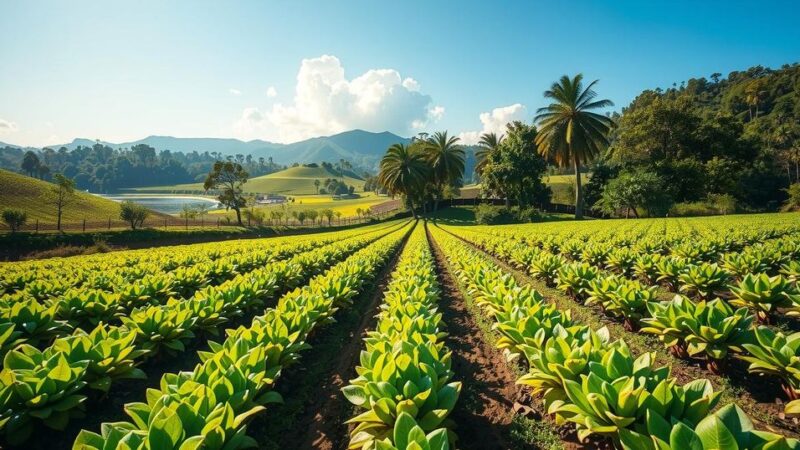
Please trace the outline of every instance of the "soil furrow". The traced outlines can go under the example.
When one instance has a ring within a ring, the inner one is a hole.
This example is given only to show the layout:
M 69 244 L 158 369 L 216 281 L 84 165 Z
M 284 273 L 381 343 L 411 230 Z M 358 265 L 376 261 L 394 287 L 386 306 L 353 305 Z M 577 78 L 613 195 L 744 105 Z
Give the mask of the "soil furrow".
M 352 307 L 340 310 L 336 315 L 336 323 L 323 329 L 310 340 L 312 348 L 304 353 L 301 361 L 283 373 L 275 389 L 284 397 L 284 403 L 270 407 L 270 411 L 249 425 L 248 434 L 258 440 L 260 449 L 304 449 L 327 450 L 346 449 L 348 442 L 348 428 L 344 422 L 352 415 L 352 407 L 340 391 L 348 381 L 356 376 L 355 370 L 363 344 L 362 339 L 375 323 L 375 314 L 383 298 L 383 294 L 406 244 L 409 232 L 392 257 L 372 283 L 355 299 Z
M 466 450 L 475 449 L 485 450 L 519 448 L 536 448 L 523 442 L 513 442 L 512 437 L 514 403 L 524 395 L 522 388 L 515 383 L 516 377 L 500 352 L 482 338 L 483 332 L 470 311 L 462 295 L 454 275 L 450 273 L 446 257 L 428 232 L 428 239 L 434 254 L 441 290 L 439 305 L 448 334 L 446 345 L 452 352 L 452 367 L 456 375 L 455 379 L 463 383 L 461 396 L 451 417 L 457 426 L 458 448 Z

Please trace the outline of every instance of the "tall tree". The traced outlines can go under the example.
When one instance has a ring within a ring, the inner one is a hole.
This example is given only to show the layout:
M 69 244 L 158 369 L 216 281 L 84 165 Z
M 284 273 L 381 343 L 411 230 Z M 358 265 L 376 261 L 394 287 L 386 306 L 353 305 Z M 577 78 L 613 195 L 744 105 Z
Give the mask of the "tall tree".
M 425 141 L 424 150 L 427 159 L 431 169 L 432 179 L 435 189 L 436 198 L 435 203 L 434 210 L 438 209 L 438 204 L 442 196 L 445 186 L 454 185 L 460 182 L 464 175 L 465 163 L 465 153 L 462 147 L 458 144 L 459 138 L 454 136 L 448 136 L 447 130 L 443 132 L 436 132 Z
M 481 135 L 479 142 L 479 148 L 475 154 L 477 161 L 475 168 L 475 172 L 481 175 L 488 161 L 489 155 L 497 150 L 503 139 L 502 135 L 498 136 L 495 132 L 489 132 Z
M 62 216 L 64 208 L 74 198 L 75 184 L 74 180 L 59 173 L 56 173 L 53 178 L 54 184 L 51 189 L 52 196 L 52 202 L 57 210 L 57 229 L 61 231 Z
M 390 196 L 403 195 L 408 201 L 413 217 L 417 218 L 414 202 L 416 196 L 425 183 L 425 178 L 430 171 L 424 155 L 417 146 L 408 146 L 399 143 L 391 146 L 387 151 L 380 163 L 380 171 L 378 177 L 379 182 L 386 190 Z
M 24 155 L 21 165 L 21 169 L 29 176 L 34 177 L 38 172 L 41 163 L 37 155 L 32 151 L 27 151 Z
M 537 153 L 535 142 L 537 131 L 535 127 L 518 121 L 507 124 L 506 138 L 492 151 L 488 154 L 482 177 L 482 191 L 490 196 L 505 198 L 508 207 L 513 199 L 520 207 L 549 203 L 551 194 L 550 190 L 542 181 L 542 176 L 546 170 L 547 164 L 543 157 Z
M 538 110 L 535 120 L 539 125 L 539 132 L 535 140 L 539 153 L 553 159 L 560 167 L 573 166 L 576 178 L 575 218 L 579 219 L 583 217 L 583 205 L 581 171 L 581 165 L 599 155 L 609 144 L 608 134 L 613 124 L 613 119 L 591 111 L 612 106 L 614 104 L 608 99 L 596 100 L 597 95 L 593 88 L 597 82 L 597 79 L 584 88 L 582 73 L 570 78 L 565 75 L 548 90 L 544 94 L 545 98 L 553 100 L 551 104 Z
M 248 203 L 243 193 L 242 187 L 247 181 L 249 175 L 243 168 L 241 164 L 230 161 L 217 161 L 208 175 L 204 183 L 204 189 L 207 191 L 211 189 L 217 189 L 221 190 L 218 199 L 228 209 L 233 209 L 236 213 L 238 226 L 243 226 L 241 215 L 241 209 Z

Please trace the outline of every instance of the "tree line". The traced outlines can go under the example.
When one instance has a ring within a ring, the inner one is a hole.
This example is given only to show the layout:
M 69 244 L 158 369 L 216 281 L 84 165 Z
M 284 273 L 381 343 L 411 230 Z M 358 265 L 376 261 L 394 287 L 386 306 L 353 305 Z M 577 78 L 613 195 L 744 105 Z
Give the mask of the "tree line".
M 104 193 L 124 188 L 202 182 L 217 160 L 231 160 L 243 166 L 254 176 L 269 174 L 287 168 L 273 162 L 272 158 L 255 158 L 251 155 L 236 154 L 227 157 L 218 152 L 173 152 L 169 150 L 156 151 L 153 147 L 143 144 L 136 145 L 130 148 L 115 149 L 109 146 L 98 143 L 92 146 L 80 146 L 70 151 L 65 146 L 57 150 L 46 148 L 39 151 L 24 150 L 8 146 L 0 149 L 0 167 L 21 172 L 33 177 L 49 181 L 54 173 L 58 173 L 73 179 L 78 189 Z
M 475 169 L 481 183 L 483 196 L 506 199 L 507 206 L 515 205 L 521 209 L 549 203 L 552 192 L 542 181 L 542 176 L 551 166 L 574 176 L 573 187 L 576 218 L 581 218 L 586 208 L 606 216 L 663 216 L 675 212 L 682 214 L 727 213 L 737 211 L 769 211 L 800 208 L 800 64 L 791 64 L 774 71 L 758 66 L 743 72 L 733 72 L 726 78 L 715 72 L 710 79 L 693 79 L 669 89 L 646 90 L 619 113 L 604 112 L 613 106 L 611 101 L 597 98 L 596 80 L 585 85 L 582 75 L 564 76 L 543 93 L 549 104 L 537 111 L 533 124 L 509 123 L 504 134 L 489 133 L 481 135 Z M 400 195 L 413 213 L 452 195 L 463 181 L 465 153 L 457 139 L 439 131 L 432 136 L 419 135 L 408 146 L 397 144 L 388 149 L 381 162 L 377 183 L 391 195 Z M 581 173 L 591 174 L 586 186 Z

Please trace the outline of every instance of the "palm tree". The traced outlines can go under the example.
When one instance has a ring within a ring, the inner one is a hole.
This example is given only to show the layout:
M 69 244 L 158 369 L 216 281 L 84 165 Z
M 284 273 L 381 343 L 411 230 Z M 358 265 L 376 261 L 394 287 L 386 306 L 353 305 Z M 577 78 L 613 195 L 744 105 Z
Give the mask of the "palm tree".
M 424 143 L 424 151 L 432 172 L 433 183 L 437 188 L 437 198 L 434 206 L 434 210 L 438 209 L 438 202 L 442 194 L 442 190 L 445 185 L 452 184 L 458 181 L 463 177 L 465 166 L 465 153 L 462 147 L 457 144 L 460 138 L 453 136 L 449 136 L 445 130 L 444 132 L 436 132 Z
M 411 147 L 399 143 L 391 146 L 387 151 L 380 163 L 380 171 L 378 175 L 378 181 L 387 191 L 389 195 L 394 196 L 398 194 L 405 195 L 409 201 L 412 214 L 417 219 L 416 212 L 413 205 L 414 195 L 419 188 L 423 185 L 429 169 L 425 160 L 425 155 Z
M 571 79 L 565 75 L 543 94 L 547 98 L 555 101 L 551 104 L 538 110 L 535 119 L 540 129 L 535 141 L 541 155 L 551 158 L 561 167 L 573 166 L 576 178 L 575 218 L 579 219 L 583 217 L 583 199 L 580 166 L 598 155 L 609 145 L 608 134 L 614 122 L 609 117 L 590 111 L 595 109 L 611 107 L 613 103 L 609 100 L 596 100 L 596 92 L 592 89 L 598 81 L 594 81 L 584 88 L 581 73 Z
M 477 160 L 477 163 L 475 167 L 475 172 L 481 175 L 488 162 L 488 158 L 491 153 L 495 152 L 501 143 L 504 137 L 503 135 L 497 136 L 497 134 L 493 132 L 481 134 L 479 142 L 479 150 L 477 150 L 475 155 Z

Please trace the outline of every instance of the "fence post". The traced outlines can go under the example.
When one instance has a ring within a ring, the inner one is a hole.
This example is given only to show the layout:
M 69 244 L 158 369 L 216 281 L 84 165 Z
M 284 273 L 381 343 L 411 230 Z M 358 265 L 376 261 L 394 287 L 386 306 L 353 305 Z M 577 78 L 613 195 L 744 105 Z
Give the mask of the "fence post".
M 188 232 L 188 214 L 185 219 L 185 227 Z
M 218 217 L 217 222 L 217 228 L 220 228 L 220 220 Z
M 86 230 L 86 220 L 84 217 L 83 222 L 83 227 L 82 231 L 85 232 Z
M 109 216 L 108 221 L 108 230 L 112 229 L 111 228 L 111 219 Z
M 36 219 L 36 228 L 35 230 L 37 234 L 39 230 L 39 221 L 40 220 Z

